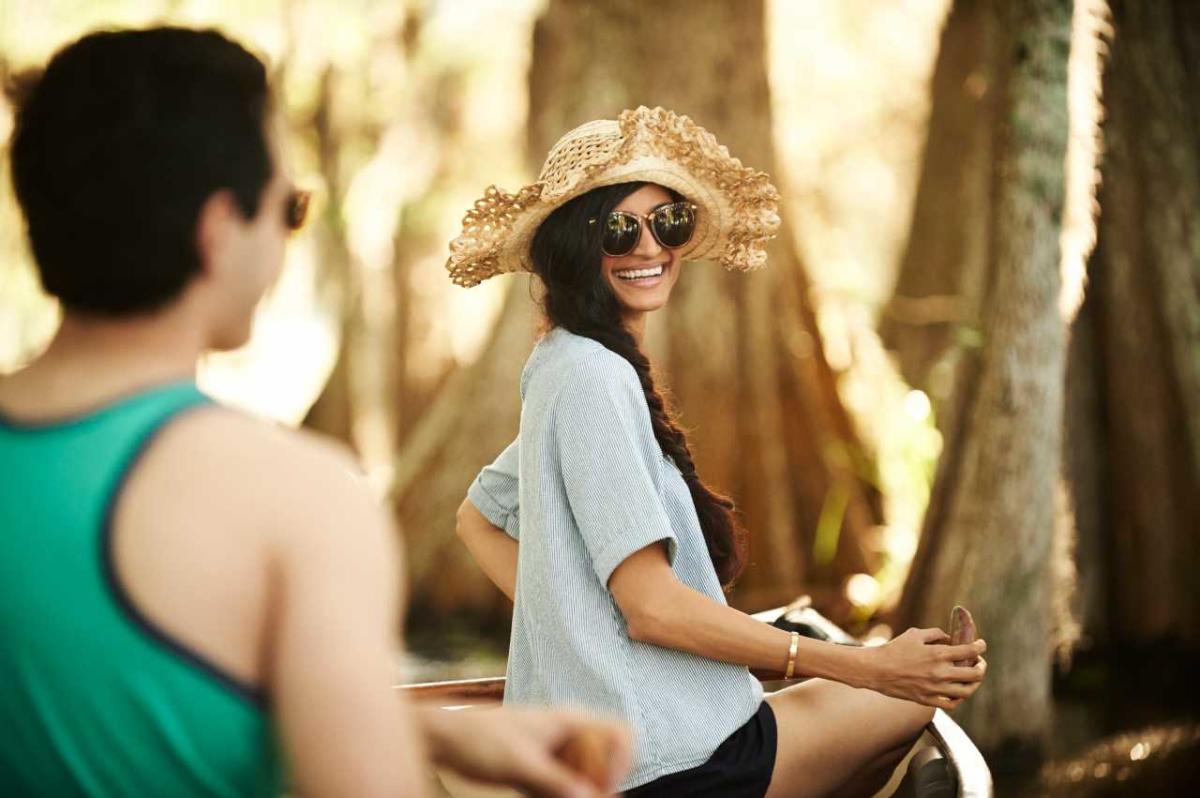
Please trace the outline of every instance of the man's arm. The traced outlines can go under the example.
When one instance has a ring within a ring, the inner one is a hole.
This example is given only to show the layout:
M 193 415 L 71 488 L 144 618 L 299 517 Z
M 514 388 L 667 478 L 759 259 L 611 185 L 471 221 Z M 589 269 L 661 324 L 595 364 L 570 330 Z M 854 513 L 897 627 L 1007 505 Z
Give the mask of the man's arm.
M 494 525 L 467 498 L 459 507 L 456 517 L 456 531 L 476 562 L 492 582 L 511 600 L 515 600 L 515 592 L 519 541 L 512 538 L 502 529 Z
M 568 710 L 499 707 L 449 711 L 430 704 L 417 703 L 416 715 L 428 742 L 433 762 L 477 781 L 513 786 L 536 795 L 581 798 L 601 798 L 614 792 L 632 763 L 631 737 L 623 724 Z M 592 755 L 587 762 L 570 761 L 564 753 L 572 743 L 590 741 L 585 747 Z
M 341 795 L 372 796 L 425 795 L 425 747 L 411 706 L 393 695 L 402 591 L 400 552 L 390 520 L 368 489 L 349 456 L 334 455 L 332 447 L 299 440 L 271 482 L 283 485 L 279 495 L 273 577 L 274 609 L 268 643 L 271 652 L 268 686 L 296 792 L 306 796 Z
M 399 609 L 404 603 L 400 550 L 390 519 L 370 493 L 351 459 L 322 451 L 316 461 L 294 452 L 287 468 L 289 507 L 280 511 L 277 622 L 270 643 L 273 653 L 269 684 L 289 761 L 293 763 L 294 791 L 299 795 L 423 796 L 431 762 L 483 781 L 514 786 L 551 798 L 597 798 L 610 792 L 629 769 L 631 744 L 627 730 L 620 724 L 567 711 L 497 709 L 464 714 L 413 703 L 393 689 L 395 657 L 401 652 Z M 567 742 L 582 735 L 606 741 L 601 762 L 608 780 L 599 790 L 557 755 Z

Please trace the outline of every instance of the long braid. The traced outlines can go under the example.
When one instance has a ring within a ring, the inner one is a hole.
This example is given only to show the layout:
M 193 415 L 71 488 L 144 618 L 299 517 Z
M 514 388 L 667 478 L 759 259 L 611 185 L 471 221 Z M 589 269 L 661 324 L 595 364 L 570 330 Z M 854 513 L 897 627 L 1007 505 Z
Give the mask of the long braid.
M 572 329 L 563 325 L 572 332 L 594 339 L 629 362 L 637 373 L 650 414 L 654 435 L 664 453 L 674 461 L 689 488 L 705 537 L 708 551 L 722 585 L 731 585 L 743 568 L 743 535 L 734 515 L 734 502 L 706 486 L 698 475 L 684 431 L 679 427 L 673 413 L 656 387 L 650 362 L 626 328 L 620 323 L 608 328 Z M 733 536 L 706 534 L 716 525 L 732 528 Z
M 636 371 L 651 418 L 653 432 L 662 451 L 677 465 L 690 492 L 713 565 L 722 585 L 731 586 L 744 568 L 745 536 L 736 518 L 733 501 L 704 485 L 697 472 L 686 436 L 655 384 L 651 363 L 621 319 L 620 306 L 599 270 L 600 249 L 597 241 L 589 241 L 579 233 L 586 228 L 586 219 L 606 214 L 642 184 L 623 184 L 592 191 L 558 208 L 540 227 L 531 246 L 532 259 L 546 289 L 543 303 L 548 321 L 577 335 L 591 338 L 625 359 Z M 593 268 L 579 268 L 582 263 L 593 263 Z

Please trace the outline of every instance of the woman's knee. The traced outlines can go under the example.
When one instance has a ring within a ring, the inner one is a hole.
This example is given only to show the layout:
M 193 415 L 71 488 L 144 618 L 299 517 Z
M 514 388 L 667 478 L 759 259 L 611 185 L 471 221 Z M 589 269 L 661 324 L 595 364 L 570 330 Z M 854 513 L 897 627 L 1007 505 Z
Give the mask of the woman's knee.
M 917 734 L 932 722 L 936 710 L 932 707 L 914 703 L 912 713 L 912 721 Z
M 932 722 L 935 711 L 932 707 L 905 701 L 899 703 L 891 717 L 895 729 L 894 744 L 896 748 L 903 748 L 908 746 L 921 735 L 925 728 Z

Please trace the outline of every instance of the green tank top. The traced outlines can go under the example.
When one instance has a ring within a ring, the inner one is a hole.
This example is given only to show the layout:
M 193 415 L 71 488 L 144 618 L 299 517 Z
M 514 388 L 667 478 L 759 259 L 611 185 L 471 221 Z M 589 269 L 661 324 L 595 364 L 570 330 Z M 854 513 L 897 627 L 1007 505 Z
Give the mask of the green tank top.
M 280 793 L 282 768 L 261 691 L 238 681 L 158 627 L 133 604 L 115 574 L 111 557 L 111 523 L 115 500 L 134 464 L 158 431 L 185 411 L 211 403 L 192 382 L 169 384 L 124 398 L 87 415 L 48 423 L 24 423 L 0 416 L 0 794 L 71 796 L 272 796 Z

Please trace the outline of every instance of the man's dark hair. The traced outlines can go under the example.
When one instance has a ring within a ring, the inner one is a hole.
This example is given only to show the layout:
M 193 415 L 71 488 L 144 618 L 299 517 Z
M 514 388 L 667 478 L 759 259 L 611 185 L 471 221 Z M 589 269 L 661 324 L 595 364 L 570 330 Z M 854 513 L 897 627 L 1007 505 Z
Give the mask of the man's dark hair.
M 216 190 L 229 189 L 246 219 L 254 218 L 273 169 L 265 126 L 271 99 L 262 61 L 218 32 L 160 27 L 142 30 L 92 32 L 57 52 L 18 106 L 11 152 L 13 182 L 44 288 L 70 310 L 113 316 L 151 311 L 173 300 L 200 268 L 195 228 L 203 204 Z

